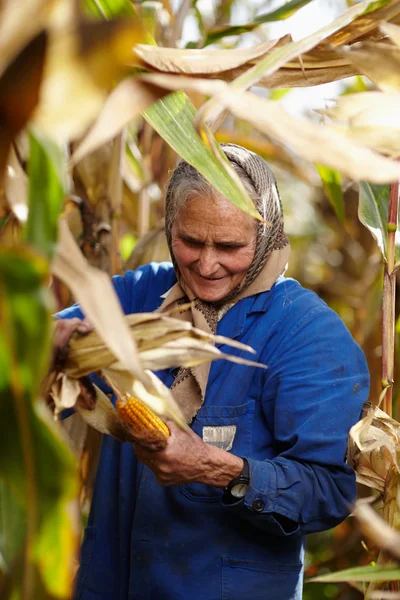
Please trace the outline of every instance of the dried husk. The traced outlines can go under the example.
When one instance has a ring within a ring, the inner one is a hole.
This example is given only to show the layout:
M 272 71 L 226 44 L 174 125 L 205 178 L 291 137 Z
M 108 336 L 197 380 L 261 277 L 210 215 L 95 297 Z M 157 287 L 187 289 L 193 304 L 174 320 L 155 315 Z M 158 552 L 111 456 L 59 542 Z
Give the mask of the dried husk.
M 400 424 L 376 406 L 351 429 L 349 437 L 348 454 L 349 463 L 355 468 L 357 482 L 375 489 L 382 495 L 383 503 L 383 519 L 392 530 L 400 530 L 400 472 L 398 458 L 400 443 Z M 366 598 L 383 598 L 383 592 L 388 587 L 371 581 L 367 593 Z M 384 551 L 380 552 L 377 563 L 381 565 L 385 564 L 392 558 Z
M 225 337 L 207 333 L 194 327 L 189 323 L 164 314 L 154 313 L 131 314 L 125 317 L 133 341 L 137 347 L 141 364 L 152 384 L 148 389 L 126 369 L 125 365 L 118 361 L 95 330 L 85 336 L 75 333 L 70 342 L 69 353 L 62 373 L 50 374 L 49 379 L 52 383 L 50 394 L 54 401 L 57 412 L 75 406 L 87 423 L 99 431 L 113 436 L 122 441 L 139 442 L 154 450 L 165 446 L 166 440 L 157 434 L 127 431 L 110 401 L 96 386 L 96 407 L 93 411 L 82 408 L 77 402 L 81 391 L 78 379 L 95 372 L 102 376 L 120 399 L 128 395 L 138 398 L 164 420 L 172 419 L 184 430 L 187 426 L 170 391 L 151 371 L 178 366 L 193 366 L 209 361 L 223 358 L 241 364 L 266 368 L 266 366 L 234 355 L 227 354 L 216 348 L 215 344 L 223 344 L 247 352 L 255 352 L 250 347 Z

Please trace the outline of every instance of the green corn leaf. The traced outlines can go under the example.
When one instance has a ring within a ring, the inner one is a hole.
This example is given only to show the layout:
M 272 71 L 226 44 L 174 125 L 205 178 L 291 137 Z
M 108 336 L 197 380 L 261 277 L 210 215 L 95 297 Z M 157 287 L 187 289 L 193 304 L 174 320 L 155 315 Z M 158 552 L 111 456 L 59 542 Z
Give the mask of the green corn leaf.
M 200 172 L 220 193 L 244 211 L 258 219 L 259 215 L 247 193 L 239 188 L 209 148 L 204 144 L 193 125 L 193 121 L 196 114 L 196 110 L 186 95 L 181 92 L 176 92 L 165 97 L 155 103 L 143 113 L 144 117 L 152 126 L 170 145 L 173 149 Z
M 56 598 L 68 598 L 71 591 L 72 566 L 78 541 L 79 532 L 72 507 L 78 489 L 75 458 L 62 440 L 57 428 L 45 406 L 37 400 L 40 382 L 48 369 L 50 337 L 50 311 L 52 307 L 48 285 L 49 273 L 47 260 L 30 249 L 22 246 L 16 249 L 3 249 L 0 254 L 0 477 L 17 501 L 22 524 L 26 520 L 26 541 L 23 547 L 21 538 L 15 537 L 16 531 L 12 526 L 2 531 L 1 550 L 6 567 L 12 562 L 15 552 L 19 557 L 28 552 L 31 566 L 23 570 L 22 578 L 12 580 L 12 587 L 20 592 L 13 597 L 19 598 L 25 577 L 29 582 L 31 572 L 37 571 L 44 587 Z
M 332 206 L 339 221 L 344 225 L 345 221 L 345 212 L 343 194 L 341 186 L 341 176 L 339 172 L 324 165 L 316 165 L 319 174 L 322 182 L 324 191 Z
M 57 222 L 66 192 L 66 159 L 64 154 L 57 145 L 48 139 L 32 132 L 29 136 L 30 144 L 30 153 L 28 170 L 29 178 L 29 214 L 25 232 L 25 240 L 49 258 L 53 256 L 55 249 L 57 237 Z
M 358 212 L 360 220 L 363 224 L 371 233 L 376 240 L 379 248 L 386 261 L 387 258 L 387 238 L 388 240 L 387 230 L 389 195 L 389 185 L 375 185 L 364 182 L 360 182 L 359 193 L 359 207 Z
M 84 0 L 84 9 L 87 14 L 96 17 L 102 17 L 108 19 L 124 16 L 131 16 L 136 14 L 133 4 L 130 0 Z
M 6 573 L 11 567 L 13 560 L 22 546 L 24 541 L 26 528 L 25 513 L 18 499 L 11 489 L 4 480 L 0 480 L 0 572 Z
M 393 581 L 400 580 L 400 568 L 395 565 L 388 565 L 384 567 L 380 566 L 369 566 L 356 567 L 312 578 L 307 581 L 307 583 L 318 583 L 323 582 L 327 583 L 350 582 L 364 582 Z

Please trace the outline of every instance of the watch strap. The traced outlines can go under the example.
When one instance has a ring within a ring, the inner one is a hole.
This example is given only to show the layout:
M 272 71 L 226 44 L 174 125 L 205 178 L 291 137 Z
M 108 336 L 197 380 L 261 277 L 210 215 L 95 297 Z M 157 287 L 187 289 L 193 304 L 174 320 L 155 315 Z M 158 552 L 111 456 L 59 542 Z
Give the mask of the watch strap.
M 225 499 L 228 495 L 232 499 L 231 492 L 232 488 L 237 485 L 243 484 L 248 486 L 250 482 L 250 470 L 248 461 L 245 457 L 241 457 L 243 461 L 243 468 L 240 474 L 236 477 L 231 480 L 224 489 L 224 493 Z

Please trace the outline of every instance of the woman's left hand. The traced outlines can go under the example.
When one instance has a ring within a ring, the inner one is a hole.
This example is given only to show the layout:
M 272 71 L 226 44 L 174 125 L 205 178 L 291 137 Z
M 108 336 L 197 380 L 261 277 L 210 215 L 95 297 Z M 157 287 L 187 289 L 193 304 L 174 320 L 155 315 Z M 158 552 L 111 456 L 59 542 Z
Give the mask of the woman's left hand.
M 193 482 L 208 484 L 223 488 L 235 477 L 241 473 L 243 466 L 243 460 L 223 450 L 207 444 L 191 430 L 187 432 L 181 430 L 173 422 L 167 422 L 171 433 L 166 448 L 157 452 L 151 452 L 139 444 L 135 444 L 134 447 L 137 458 L 154 472 L 158 483 L 163 486 L 176 485 Z

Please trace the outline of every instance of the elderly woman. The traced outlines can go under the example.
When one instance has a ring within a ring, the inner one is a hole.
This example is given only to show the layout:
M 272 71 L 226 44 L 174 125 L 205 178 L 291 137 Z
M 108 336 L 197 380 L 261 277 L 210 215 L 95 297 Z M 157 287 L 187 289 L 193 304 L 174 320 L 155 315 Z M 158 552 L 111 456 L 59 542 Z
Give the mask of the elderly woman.
M 258 156 L 236 145 L 225 144 L 224 151 L 268 226 L 249 217 L 220 195 L 188 164 L 182 160 L 171 177 L 166 198 L 166 232 L 173 263 L 151 264 L 112 280 L 125 313 L 165 310 L 193 301 L 181 316 L 207 331 L 238 339 L 256 350 L 255 360 L 269 366 L 264 370 L 221 361 L 211 365 L 162 371 L 156 374 L 170 387 L 193 431 L 189 435 L 172 426 L 167 448 L 154 454 L 139 445 L 122 444 L 109 437 L 104 438 L 92 507 L 81 553 L 81 564 L 74 598 L 86 600 L 244 600 L 295 600 L 301 598 L 305 534 L 334 527 L 347 516 L 355 496 L 355 476 L 345 461 L 347 437 L 367 398 L 369 381 L 364 355 L 338 316 L 313 293 L 283 275 L 289 256 L 289 244 L 283 230 L 282 208 L 274 176 L 266 163 Z M 63 319 L 84 318 L 76 305 L 60 314 Z M 85 330 L 85 325 L 74 319 L 62 331 Z

